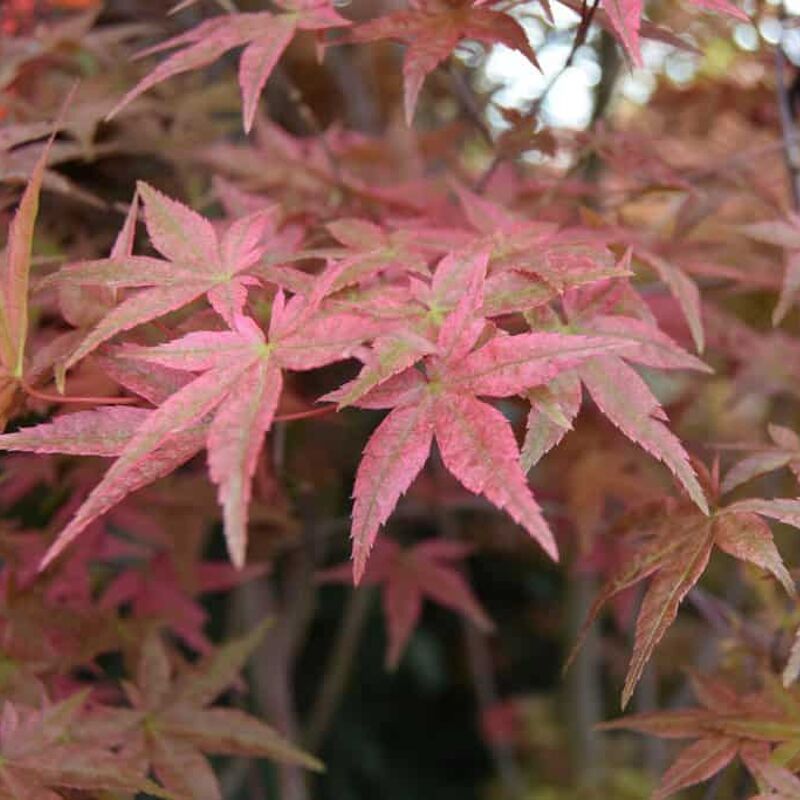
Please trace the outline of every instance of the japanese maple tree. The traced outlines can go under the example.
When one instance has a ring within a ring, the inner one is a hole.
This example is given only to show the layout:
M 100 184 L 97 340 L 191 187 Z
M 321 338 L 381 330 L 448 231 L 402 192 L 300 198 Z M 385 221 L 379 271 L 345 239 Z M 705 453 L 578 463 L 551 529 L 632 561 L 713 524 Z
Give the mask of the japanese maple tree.
M 496 0 L 185 0 L 171 8 L 144 0 L 14 0 L 0 8 L 0 717 L 0 798 L 325 798 L 446 796 L 447 785 L 394 781 L 384 734 L 412 703 L 409 674 L 420 689 L 458 684 L 491 767 L 468 784 L 449 776 L 459 797 L 671 797 L 711 780 L 708 797 L 800 797 L 800 612 L 795 585 L 800 521 L 800 139 L 795 18 L 789 3 Z M 620 729 L 688 742 L 667 768 L 616 744 Z M 543 636 L 559 640 L 534 679 L 514 653 Z M 580 74 L 587 88 L 584 121 L 560 125 L 557 110 L 579 105 L 568 89 Z M 390 713 L 358 696 L 392 681 L 406 693 Z M 634 713 L 604 722 L 600 709 L 608 685 Z M 395 674 L 373 677 L 373 661 Z

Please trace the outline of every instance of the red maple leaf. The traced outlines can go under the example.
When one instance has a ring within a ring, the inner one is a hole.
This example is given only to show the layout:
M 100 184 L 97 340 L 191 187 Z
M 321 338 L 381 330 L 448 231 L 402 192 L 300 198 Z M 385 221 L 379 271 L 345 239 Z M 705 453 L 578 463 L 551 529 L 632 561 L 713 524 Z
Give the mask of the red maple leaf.
M 166 788 L 178 796 L 221 800 L 222 794 L 216 777 L 204 754 L 223 754 L 267 758 L 319 771 L 321 765 L 317 760 L 290 744 L 274 729 L 239 709 L 211 705 L 216 698 L 234 683 L 247 660 L 264 635 L 267 626 L 262 625 L 246 636 L 228 643 L 203 658 L 198 664 L 175 673 L 167 650 L 157 633 L 152 631 L 142 645 L 134 682 L 124 685 L 131 708 L 100 707 L 84 719 L 80 735 L 83 742 L 108 741 L 118 744 L 125 758 L 141 765 L 143 771 L 151 769 Z
M 114 289 L 140 289 L 111 310 L 88 334 L 65 362 L 64 369 L 69 368 L 112 337 L 189 304 L 205 295 L 211 305 L 230 326 L 246 302 L 248 287 L 258 284 L 258 279 L 246 273 L 254 268 L 269 245 L 280 249 L 275 233 L 276 207 L 270 206 L 231 222 L 220 238 L 212 222 L 140 181 L 136 192 L 144 204 L 145 222 L 152 244 L 165 258 L 159 259 L 122 253 L 115 249 L 109 258 L 67 265 L 45 280 L 41 285 L 99 286 Z
M 426 76 L 451 53 L 461 40 L 473 40 L 488 44 L 498 42 L 524 53 L 533 64 L 538 65 L 535 54 L 521 25 L 511 15 L 481 7 L 486 3 L 473 0 L 415 0 L 409 10 L 384 15 L 355 28 L 350 37 L 350 41 L 365 42 L 387 39 L 397 39 L 408 44 L 404 61 L 405 112 L 407 123 L 411 124 L 419 93 Z
M 493 629 L 493 624 L 473 593 L 468 583 L 457 568 L 457 563 L 469 555 L 472 549 L 464 543 L 439 539 L 432 539 L 405 549 L 389 538 L 383 537 L 377 542 L 363 577 L 364 585 L 381 585 L 383 594 L 383 606 L 388 632 L 388 644 L 386 656 L 387 669 L 395 669 L 422 613 L 422 601 L 426 597 L 463 615 L 484 631 Z M 352 576 L 349 563 L 320 572 L 320 578 L 325 581 L 348 582 Z
M 662 778 L 652 800 L 665 800 L 681 790 L 711 778 L 739 756 L 764 793 L 757 798 L 784 800 L 798 796 L 800 782 L 792 771 L 797 769 L 797 722 L 800 709 L 796 693 L 778 696 L 768 687 L 760 691 L 744 693 L 726 680 L 693 674 L 692 685 L 701 707 L 637 714 L 600 725 L 603 730 L 631 730 L 663 738 L 696 740 L 682 750 Z M 771 757 L 780 750 L 788 754 L 782 758 Z
M 138 53 L 139 58 L 167 50 L 181 49 L 167 58 L 125 95 L 109 114 L 109 119 L 139 95 L 170 77 L 211 64 L 232 48 L 245 46 L 239 64 L 239 81 L 243 102 L 243 119 L 245 132 L 250 132 L 256 114 L 260 93 L 283 53 L 298 30 L 321 30 L 349 25 L 349 21 L 339 15 L 334 9 L 330 0 L 281 0 L 275 3 L 282 13 L 275 14 L 270 12 L 228 14 L 204 21 L 188 31 Z
M 649 520 L 639 520 L 627 531 L 625 555 L 600 591 L 588 614 L 569 663 L 588 629 L 606 602 L 622 591 L 648 578 L 650 583 L 642 601 L 637 621 L 633 650 L 622 694 L 622 708 L 626 706 L 655 648 L 677 616 L 680 604 L 702 575 L 715 548 L 771 573 L 791 596 L 795 594 L 795 585 L 774 543 L 770 529 L 762 517 L 773 518 L 800 528 L 800 500 L 744 500 L 719 509 L 707 516 L 691 506 L 666 503 L 661 513 L 652 515 Z

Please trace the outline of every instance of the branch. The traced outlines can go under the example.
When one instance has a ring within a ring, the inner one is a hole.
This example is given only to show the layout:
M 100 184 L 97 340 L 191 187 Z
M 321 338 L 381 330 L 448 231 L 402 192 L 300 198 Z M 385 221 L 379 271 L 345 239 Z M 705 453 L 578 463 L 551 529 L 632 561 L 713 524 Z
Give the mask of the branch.
M 350 678 L 361 636 L 370 609 L 371 593 L 368 587 L 354 587 L 349 596 L 347 606 L 339 626 L 334 644 L 328 658 L 319 690 L 309 715 L 304 741 L 304 746 L 314 753 L 318 751 L 325 738 Z
M 461 622 L 468 662 L 477 704 L 481 716 L 498 701 L 498 694 L 496 678 L 487 643 L 487 635 L 481 631 L 469 620 L 462 618 Z M 496 771 L 507 795 L 511 797 L 521 797 L 524 791 L 524 781 L 512 749 L 506 743 L 491 741 L 488 746 Z M 437 503 L 435 516 L 440 535 L 444 538 L 457 540 L 461 538 L 458 520 L 447 510 Z M 443 480 L 445 469 L 441 461 L 438 457 L 434 465 L 436 482 Z
M 775 48 L 775 66 L 777 99 L 783 139 L 784 155 L 792 193 L 793 203 L 795 210 L 800 210 L 800 145 L 789 88 L 786 83 L 785 72 L 787 61 L 783 47 L 781 38 Z
M 562 66 L 551 78 L 539 96 L 534 100 L 527 113 L 531 115 L 538 115 L 548 96 L 559 80 L 572 65 L 578 50 L 585 42 L 588 32 L 599 4 L 599 0 L 592 0 L 591 6 L 587 6 L 586 0 L 583 1 L 581 16 L 571 48 L 566 60 Z M 497 153 L 489 166 L 476 182 L 474 188 L 475 193 L 482 194 L 485 190 L 489 182 L 505 158 L 505 154 Z M 605 112 L 606 101 L 601 98 L 604 83 L 613 84 L 613 80 L 607 81 L 604 68 L 601 84 L 598 90 L 598 97 L 593 117 L 592 124 Z
M 494 145 L 492 135 L 479 107 L 472 89 L 455 61 L 451 58 L 448 65 L 448 71 L 455 95 L 464 113 L 490 147 Z

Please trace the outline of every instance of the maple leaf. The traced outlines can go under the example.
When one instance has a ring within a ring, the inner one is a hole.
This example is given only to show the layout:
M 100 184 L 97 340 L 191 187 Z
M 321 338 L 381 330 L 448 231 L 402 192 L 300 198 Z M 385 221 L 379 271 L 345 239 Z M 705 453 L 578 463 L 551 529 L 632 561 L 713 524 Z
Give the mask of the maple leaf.
M 658 35 L 659 29 L 641 18 L 645 7 L 642 0 L 602 0 L 602 6 L 610 26 L 608 25 L 635 65 L 639 67 L 643 66 L 640 48 L 640 32 L 644 29 L 650 38 L 663 38 Z M 728 0 L 691 0 L 693 5 L 712 11 L 726 14 L 743 21 L 748 21 L 748 16 Z M 571 3 L 560 0 L 566 5 L 573 7 Z
M 132 614 L 141 618 L 162 619 L 168 622 L 172 630 L 198 652 L 205 653 L 211 651 L 211 644 L 202 631 L 209 615 L 195 598 L 195 595 L 229 589 L 264 574 L 266 570 L 265 565 L 249 566 L 243 570 L 237 570 L 225 562 L 201 562 L 193 565 L 194 581 L 178 570 L 170 554 L 160 553 L 137 567 L 128 567 L 107 585 L 100 600 L 100 608 L 116 608 L 130 603 Z
M 772 440 L 773 445 L 757 448 L 752 448 L 755 452 L 735 465 L 726 475 L 721 486 L 723 493 L 729 492 L 744 483 L 754 478 L 784 467 L 789 467 L 796 478 L 800 482 L 800 438 L 794 431 L 782 426 L 770 424 L 768 428 L 769 435 Z
M 258 283 L 257 279 L 244 273 L 256 265 L 267 246 L 265 240 L 274 230 L 275 207 L 269 207 L 233 221 L 220 239 L 210 221 L 140 181 L 137 191 L 144 205 L 145 222 L 151 243 L 167 260 L 113 252 L 110 258 L 67 265 L 43 281 L 41 285 L 101 286 L 113 289 L 140 288 L 139 292 L 125 299 L 108 313 L 89 333 L 66 361 L 64 369 L 68 369 L 113 336 L 187 305 L 205 295 L 212 306 L 230 326 L 244 307 L 248 287 Z
M 152 770 L 166 788 L 180 797 L 191 797 L 200 800 L 221 800 L 222 794 L 216 777 L 204 754 L 237 755 L 270 759 L 315 770 L 323 769 L 319 761 L 290 744 L 271 727 L 241 710 L 210 705 L 237 680 L 239 673 L 265 633 L 266 625 L 261 625 L 244 637 L 230 642 L 205 657 L 196 665 L 174 675 L 168 652 L 158 634 L 153 630 L 143 643 L 133 684 L 124 684 L 131 708 L 100 707 L 84 720 L 82 736 L 87 741 L 111 735 L 120 741 L 125 756 Z
M 633 715 L 599 725 L 600 730 L 630 730 L 663 738 L 696 739 L 694 743 L 683 749 L 662 777 L 659 787 L 653 795 L 653 800 L 663 800 L 686 788 L 710 779 L 739 756 L 760 787 L 769 791 L 762 797 L 785 798 L 798 796 L 791 793 L 800 787 L 800 782 L 792 772 L 772 758 L 773 750 L 795 754 L 798 743 L 798 723 L 800 708 L 796 694 L 783 693 L 779 696 L 776 688 L 769 686 L 762 691 L 744 693 L 724 679 L 691 674 L 691 682 L 701 707 Z
M 78 692 L 58 704 L 46 706 L 40 710 L 15 705 L 6 700 L 0 713 L 0 791 L 5 798 L 34 798 L 38 800 L 57 800 L 61 795 L 56 790 L 73 790 L 125 792 L 143 791 L 158 797 L 168 798 L 172 796 L 146 778 L 127 760 L 110 752 L 105 746 L 84 747 L 74 741 L 74 727 L 88 692 Z
M 237 315 L 233 331 L 192 333 L 155 348 L 127 348 L 126 355 L 163 367 L 201 373 L 169 397 L 139 427 L 101 481 L 56 540 L 43 563 L 44 567 L 93 521 L 133 490 L 174 469 L 176 454 L 183 462 L 186 452 L 197 445 L 199 435 L 207 446 L 210 477 L 218 485 L 226 539 L 233 563 L 240 568 L 245 563 L 247 516 L 253 474 L 265 435 L 270 428 L 282 387 L 282 369 L 303 370 L 319 367 L 351 356 L 376 329 L 359 316 L 319 311 L 319 306 L 339 272 L 335 266 L 318 277 L 315 290 L 309 299 L 297 295 L 287 302 L 280 291 L 273 302 L 268 341 L 254 320 Z
M 490 247 L 490 264 L 484 299 L 484 312 L 488 315 L 527 311 L 561 295 L 570 289 L 616 277 L 631 275 L 629 255 L 617 260 L 607 247 L 604 235 L 583 229 L 560 229 L 554 223 L 529 220 L 456 184 L 455 188 L 466 217 L 472 226 L 484 236 L 474 246 Z
M 53 133 L 36 161 L 9 229 L 6 247 L 0 255 L 0 431 L 5 427 L 7 412 L 24 377 L 25 367 L 25 353 L 28 330 L 30 272 L 34 229 L 39 207 L 39 197 L 50 151 L 55 134 Z
M 654 516 L 649 522 L 641 521 L 626 533 L 627 554 L 599 592 L 578 637 L 578 641 L 567 663 L 571 662 L 583 638 L 604 604 L 620 592 L 646 579 L 651 579 L 640 608 L 636 626 L 633 650 L 622 694 L 622 708 L 626 706 L 654 650 L 676 617 L 680 604 L 704 572 L 715 547 L 742 561 L 750 563 L 772 574 L 791 596 L 795 594 L 795 585 L 774 544 L 770 528 L 760 516 L 770 516 L 800 527 L 800 501 L 756 501 L 737 503 L 717 510 L 707 517 L 688 505 L 681 507 L 667 502 L 662 513 Z
M 443 295 L 458 287 L 461 299 L 444 318 L 439 308 L 429 321 L 436 332 L 435 352 L 424 358 L 424 373 L 412 366 L 377 383 L 354 403 L 359 407 L 392 409 L 372 435 L 365 448 L 355 480 L 352 533 L 355 583 L 361 579 L 375 536 L 423 466 L 435 437 L 445 467 L 470 491 L 484 495 L 493 505 L 505 510 L 532 535 L 552 558 L 557 558 L 556 543 L 528 487 L 519 462 L 519 451 L 511 425 L 499 410 L 476 398 L 514 396 L 554 378 L 558 373 L 607 350 L 625 346 L 617 339 L 541 333 L 510 335 L 500 333 L 476 348 L 486 323 L 480 315 L 487 264 L 486 251 L 444 258 L 437 269 L 430 292 Z M 336 399 L 342 395 L 335 391 L 327 399 Z M 338 391 L 347 394 L 349 384 Z
M 403 67 L 405 112 L 407 124 L 411 125 L 419 93 L 425 79 L 455 48 L 460 41 L 466 39 L 488 44 L 501 43 L 524 54 L 538 68 L 538 62 L 523 27 L 511 15 L 481 7 L 483 3 L 466 0 L 446 3 L 435 0 L 424 0 L 411 9 L 387 14 L 356 27 L 348 38 L 355 42 L 368 42 L 394 38 L 407 44 Z
M 275 3 L 282 13 L 233 13 L 207 20 L 184 33 L 173 37 L 137 54 L 139 58 L 168 50 L 181 49 L 162 62 L 123 97 L 106 118 L 111 118 L 137 97 L 159 83 L 181 73 L 209 65 L 233 48 L 245 46 L 240 60 L 238 77 L 243 101 L 243 122 L 245 132 L 250 133 L 255 117 L 260 94 L 281 56 L 298 30 L 324 30 L 330 28 L 347 26 L 351 23 L 337 13 L 329 0 L 283 0 Z
M 349 250 L 344 255 L 341 273 L 334 285 L 334 290 L 362 281 L 379 271 L 396 270 L 424 275 L 428 275 L 427 259 L 430 250 L 424 242 L 420 243 L 412 230 L 386 231 L 381 227 L 365 220 L 354 218 L 336 220 L 327 224 L 328 231 Z
M 546 302 L 568 286 L 594 281 L 601 277 L 625 274 L 610 260 L 608 252 L 596 249 L 578 254 L 558 242 L 542 239 L 542 226 L 536 223 L 524 224 L 517 221 L 508 223 L 512 229 L 503 228 L 449 253 L 438 262 L 430 284 L 412 277 L 407 287 L 388 286 L 373 292 L 361 292 L 354 297 L 333 299 L 336 306 L 391 323 L 386 330 L 375 337 L 370 348 L 355 354 L 365 364 L 357 379 L 320 399 L 337 402 L 340 408 L 353 404 L 373 387 L 435 351 L 438 334 L 443 318 L 453 310 L 466 289 L 477 258 L 487 260 L 487 269 L 492 269 L 485 281 L 480 313 L 487 316 L 513 312 Z M 499 207 L 470 195 L 470 207 L 476 218 L 485 218 L 492 230 L 503 219 Z M 546 276 L 547 284 L 524 273 L 529 271 Z M 566 262 L 574 266 L 574 259 L 580 260 L 580 268 L 570 272 Z M 536 250 L 539 255 L 528 255 L 529 250 Z M 546 224 L 545 229 L 552 234 L 552 226 Z M 348 273 L 345 265 L 341 265 L 344 274 Z
M 563 305 L 570 331 L 586 335 L 617 337 L 628 346 L 618 354 L 603 354 L 577 367 L 573 375 L 562 375 L 555 383 L 530 393 L 531 408 L 523 454 L 523 463 L 527 469 L 558 442 L 571 427 L 581 405 L 580 382 L 585 386 L 600 411 L 629 438 L 666 465 L 680 482 L 700 509 L 707 513 L 708 505 L 685 451 L 677 437 L 665 425 L 666 415 L 658 400 L 638 373 L 626 361 L 661 369 L 692 369 L 706 372 L 711 371 L 704 363 L 684 350 L 655 326 L 651 320 L 620 314 L 609 314 L 615 303 L 628 298 L 622 284 L 617 286 L 601 283 L 587 289 L 573 289 L 564 294 Z M 527 314 L 531 326 L 548 324 L 557 330 L 562 327 L 556 314 Z
M 785 219 L 766 221 L 743 226 L 742 230 L 749 237 L 781 248 L 786 251 L 786 262 L 783 280 L 778 301 L 772 316 L 773 325 L 779 325 L 796 301 L 800 287 L 800 215 L 789 213 Z
M 405 549 L 389 538 L 383 537 L 377 542 L 363 576 L 363 585 L 382 585 L 383 608 L 388 630 L 387 669 L 395 669 L 422 614 L 422 601 L 426 597 L 461 614 L 483 631 L 493 630 L 493 624 L 473 593 L 468 583 L 457 568 L 457 563 L 471 554 L 471 548 L 463 543 L 438 539 L 429 540 Z M 351 577 L 351 565 L 346 564 L 320 572 L 320 578 L 324 581 L 347 582 Z

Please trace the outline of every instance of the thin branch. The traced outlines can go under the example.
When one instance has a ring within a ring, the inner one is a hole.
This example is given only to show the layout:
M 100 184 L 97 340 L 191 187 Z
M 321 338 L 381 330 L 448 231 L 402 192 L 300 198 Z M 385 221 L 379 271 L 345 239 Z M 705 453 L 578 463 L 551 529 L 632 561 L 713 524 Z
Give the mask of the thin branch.
M 337 183 L 342 184 L 342 174 L 338 159 L 331 149 L 321 125 L 314 111 L 305 100 L 302 92 L 283 66 L 279 64 L 272 73 L 282 84 L 288 98 L 295 108 L 302 122 L 310 133 L 316 137 L 323 152 L 329 163 L 330 168 Z
M 583 788 L 596 783 L 605 771 L 604 742 L 596 733 L 595 727 L 602 717 L 601 656 L 599 635 L 596 626 L 592 626 L 567 676 L 565 705 L 572 772 L 576 786 Z M 566 588 L 565 612 L 568 640 L 573 642 L 590 609 L 596 593 L 596 579 L 590 575 L 578 573 L 571 576 Z M 606 113 L 608 98 L 616 81 L 618 62 L 615 49 L 608 49 L 601 37 L 599 57 L 601 74 L 591 121 L 592 126 Z M 597 6 L 595 1 L 587 14 L 582 16 L 582 27 L 567 61 L 568 65 L 577 51 L 581 36 L 585 37 Z M 585 180 L 595 182 L 599 179 L 600 164 L 585 166 Z M 589 20 L 583 26 L 583 19 Z
M 494 668 L 488 646 L 488 637 L 469 620 L 462 618 L 461 624 L 470 672 L 478 708 L 482 716 L 498 702 L 499 696 Z M 524 790 L 524 781 L 512 749 L 508 744 L 492 740 L 487 744 L 498 776 L 505 790 L 505 794 L 511 797 L 522 797 Z M 461 533 L 457 519 L 447 510 L 437 503 L 435 515 L 440 534 L 444 538 L 459 540 Z M 445 469 L 440 458 L 436 456 L 434 465 L 436 482 L 441 482 L 444 477 Z M 468 579 L 466 564 L 462 569 Z
M 369 588 L 361 586 L 352 590 L 324 671 L 320 687 L 309 715 L 303 744 L 312 752 L 318 751 L 326 737 L 352 673 L 358 647 L 370 607 L 371 595 Z
M 282 630 L 283 610 L 278 601 L 272 579 L 268 575 L 238 586 L 235 597 L 239 613 L 245 625 L 249 627 L 268 616 L 278 618 L 278 623 L 253 654 L 249 672 L 253 698 L 260 711 L 278 731 L 292 741 L 297 741 L 299 733 L 293 697 L 292 665 L 287 658 L 287 650 Z M 305 774 L 299 766 L 279 763 L 276 767 L 280 800 L 311 800 Z
M 785 76 L 787 62 L 781 39 L 777 44 L 775 50 L 775 67 L 777 99 L 783 139 L 785 161 L 790 180 L 794 209 L 800 211 L 800 144 L 798 140 L 798 132 L 790 95 L 790 90 L 786 83 Z
M 499 699 L 494 671 L 488 646 L 486 634 L 479 630 L 471 621 L 464 619 L 462 625 L 470 672 L 478 706 L 481 712 L 485 712 L 497 703 Z M 524 782 L 512 749 L 504 743 L 490 742 L 489 748 L 499 776 L 510 797 L 523 797 Z
M 603 765 L 603 741 L 594 728 L 602 717 L 602 697 L 600 688 L 601 670 L 600 640 L 595 625 L 586 635 L 582 646 L 566 675 L 563 698 L 568 736 L 571 772 L 574 785 L 581 789 L 596 783 L 601 776 Z M 590 574 L 579 573 L 570 575 L 567 585 L 565 603 L 566 641 L 574 641 L 596 594 L 596 580 Z
M 531 116 L 539 114 L 550 93 L 563 75 L 572 65 L 578 50 L 584 43 L 599 4 L 599 0 L 592 0 L 592 5 L 587 7 L 586 0 L 583 0 L 581 19 L 577 27 L 576 34 L 566 60 L 562 66 L 551 78 L 545 86 L 540 95 L 534 100 L 527 113 Z M 489 182 L 506 157 L 503 153 L 496 153 L 489 166 L 476 182 L 473 188 L 476 193 L 480 194 L 484 192 Z
M 451 57 L 448 66 L 448 72 L 455 95 L 464 113 L 489 146 L 494 146 L 492 135 L 480 109 L 474 93 L 459 67 Z

